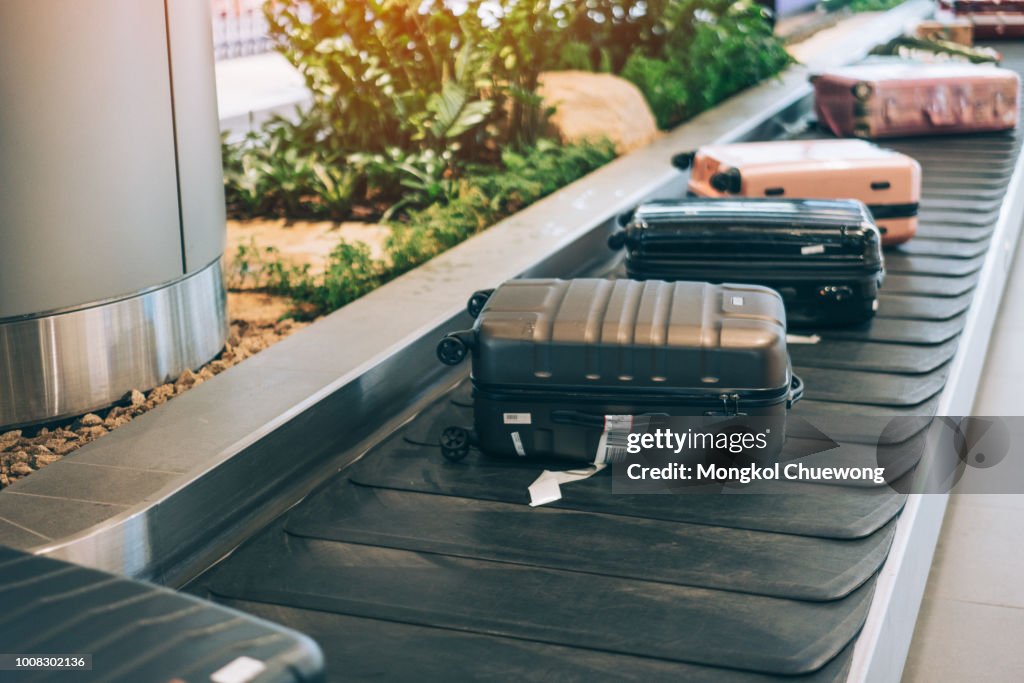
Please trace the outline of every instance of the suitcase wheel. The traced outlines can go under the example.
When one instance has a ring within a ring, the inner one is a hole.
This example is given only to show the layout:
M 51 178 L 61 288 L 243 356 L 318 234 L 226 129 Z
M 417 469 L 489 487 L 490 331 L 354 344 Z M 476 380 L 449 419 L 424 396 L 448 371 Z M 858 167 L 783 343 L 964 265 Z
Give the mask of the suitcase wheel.
M 622 248 L 625 244 L 627 240 L 627 233 L 623 230 L 612 233 L 608 238 L 607 243 L 610 249 L 616 251 Z
M 800 377 L 794 374 L 791 380 L 790 396 L 787 402 L 787 408 L 792 408 L 794 404 L 802 399 L 804 395 L 804 383 Z
M 495 289 L 477 290 L 470 298 L 467 303 L 467 311 L 472 318 L 477 318 L 486 304 Z
M 865 101 L 869 99 L 873 92 L 872 86 L 866 82 L 858 82 L 852 86 L 851 92 L 856 99 L 861 101 Z
M 469 349 L 466 343 L 459 336 L 448 334 L 438 344 L 436 352 L 438 358 L 443 364 L 454 366 L 462 362 L 468 354 Z
M 738 168 L 729 168 L 728 170 L 715 173 L 711 176 L 710 181 L 711 186 L 717 191 L 735 194 L 740 192 L 742 185 L 742 177 Z
M 448 427 L 442 433 L 440 440 L 442 455 L 450 461 L 455 462 L 460 461 L 468 455 L 471 443 L 471 438 L 469 433 L 466 429 L 459 427 Z
M 671 162 L 676 169 L 685 171 L 689 169 L 695 156 L 695 152 L 688 152 L 678 153 L 672 157 Z

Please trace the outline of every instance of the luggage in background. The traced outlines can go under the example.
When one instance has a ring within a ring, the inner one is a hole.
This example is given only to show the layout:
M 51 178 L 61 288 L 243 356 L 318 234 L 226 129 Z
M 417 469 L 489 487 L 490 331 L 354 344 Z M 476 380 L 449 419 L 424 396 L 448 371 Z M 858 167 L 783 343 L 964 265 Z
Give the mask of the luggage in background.
M 951 8 L 955 14 L 959 15 L 965 13 L 991 13 L 1000 12 L 1005 13 L 1024 12 L 1024 0 L 944 0 L 943 4 Z
M 920 165 L 912 158 L 861 140 L 810 140 L 724 144 L 702 147 L 694 155 L 680 155 L 674 160 L 678 167 L 692 166 L 688 189 L 697 196 L 712 197 L 730 196 L 823 199 L 857 199 L 868 206 L 882 235 L 883 245 L 897 244 L 909 240 L 916 230 L 921 181 Z
M 925 64 L 894 60 L 860 64 L 827 71 L 814 78 L 815 107 L 820 123 L 836 135 L 870 138 L 1000 131 L 1015 128 L 1018 117 L 1019 76 L 1014 71 L 990 66 L 954 63 L 944 64 Z
M 514 457 L 553 456 L 588 462 L 607 460 L 606 416 L 665 415 L 746 415 L 784 418 L 789 406 L 802 395 L 802 386 L 792 375 L 786 344 L 786 324 L 782 298 L 771 289 L 750 285 L 715 285 L 707 283 L 588 279 L 564 280 L 511 280 L 490 293 L 472 329 L 447 335 L 438 345 L 437 356 L 448 365 L 459 364 L 471 351 L 475 442 L 484 453 Z M 457 460 L 468 452 L 467 438 L 453 438 L 450 429 L 441 442 L 446 457 Z
M 937 20 L 925 20 L 918 23 L 915 29 L 915 35 L 918 39 L 947 41 L 969 47 L 974 44 L 973 35 L 973 25 L 969 20 L 962 18 L 956 18 L 945 21 Z
M 645 203 L 636 208 L 624 229 L 610 237 L 609 244 L 614 248 L 626 247 L 626 269 L 630 278 L 751 283 L 771 287 L 783 295 L 789 327 L 852 325 L 873 317 L 884 270 L 879 233 L 862 202 L 841 200 L 691 199 Z
M 940 6 L 951 10 L 957 21 L 966 21 L 971 25 L 974 40 L 991 40 L 1019 38 L 1024 36 L 1024 3 L 1020 0 L 940 0 Z
M 905 36 L 901 36 L 871 50 L 870 55 L 894 57 L 928 63 L 942 63 L 955 62 L 985 64 L 998 64 L 1003 57 L 999 52 L 989 47 L 973 47 L 939 39 L 925 39 Z
M 972 23 L 974 36 L 980 39 L 986 40 L 1015 39 L 1024 37 L 1024 13 L 1016 12 L 1006 12 L 995 11 L 991 12 L 968 12 L 960 14 Z

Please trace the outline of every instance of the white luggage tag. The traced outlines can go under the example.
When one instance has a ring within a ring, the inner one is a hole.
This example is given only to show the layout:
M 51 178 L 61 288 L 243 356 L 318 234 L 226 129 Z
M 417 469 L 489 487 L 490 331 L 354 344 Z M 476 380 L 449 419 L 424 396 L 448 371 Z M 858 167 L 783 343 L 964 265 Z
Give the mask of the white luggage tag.
M 636 416 L 630 415 L 604 415 L 604 427 L 598 445 L 593 466 L 564 471 L 544 471 L 529 487 L 532 508 L 562 499 L 560 485 L 589 478 L 601 471 L 610 463 L 626 454 L 627 439 L 629 434 L 634 428 L 645 429 L 649 426 L 651 417 L 647 415 Z
M 534 507 L 547 504 L 562 499 L 560 485 L 582 480 L 590 477 L 604 469 L 606 464 L 596 464 L 589 467 L 564 471 L 550 471 L 546 470 L 530 485 L 529 490 L 531 499 L 530 506 Z

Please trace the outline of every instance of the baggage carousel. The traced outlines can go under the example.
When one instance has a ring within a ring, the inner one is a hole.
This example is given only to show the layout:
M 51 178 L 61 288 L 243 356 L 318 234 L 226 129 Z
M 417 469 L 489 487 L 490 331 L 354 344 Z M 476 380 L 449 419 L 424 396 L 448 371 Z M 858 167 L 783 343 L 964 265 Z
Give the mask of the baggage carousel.
M 544 468 L 544 463 L 496 460 L 474 452 L 460 464 L 444 461 L 437 444 L 443 428 L 472 421 L 468 383 L 464 378 L 320 486 L 315 492 L 189 584 L 188 591 L 305 633 L 321 644 L 332 678 L 633 680 L 760 681 L 781 677 L 820 682 L 848 679 L 862 631 L 878 641 L 883 614 L 869 617 L 876 591 L 893 592 L 898 571 L 882 571 L 893 544 L 909 496 L 888 485 L 778 484 L 786 490 L 758 495 L 613 495 L 609 472 L 564 486 L 562 500 L 541 508 L 529 508 L 527 488 Z M 969 359 L 958 353 L 981 286 L 994 232 L 1009 218 L 1003 208 L 1018 161 L 1022 133 L 888 140 L 881 143 L 918 159 L 924 168 L 919 232 L 912 242 L 886 251 L 886 275 L 876 320 L 860 328 L 817 330 L 817 343 L 791 343 L 792 364 L 807 388 L 792 414 L 815 424 L 849 423 L 836 438 L 841 447 L 817 456 L 845 464 L 875 465 L 877 434 L 862 432 L 851 416 L 878 419 L 946 414 L 954 388 L 973 397 L 973 383 L 950 386 Z M 1008 68 L 1024 71 L 1024 45 L 999 45 Z M 905 446 L 923 434 L 906 429 L 897 438 Z M 907 457 L 900 465 L 910 478 L 916 460 Z M 921 514 L 922 497 L 918 495 L 912 514 Z M 795 136 L 821 135 L 805 128 Z

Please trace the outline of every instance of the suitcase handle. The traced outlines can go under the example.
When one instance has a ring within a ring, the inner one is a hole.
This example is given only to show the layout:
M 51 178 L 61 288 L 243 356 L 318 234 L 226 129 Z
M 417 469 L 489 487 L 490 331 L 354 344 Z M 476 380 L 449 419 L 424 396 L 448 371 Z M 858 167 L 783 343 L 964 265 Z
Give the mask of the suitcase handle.
M 947 106 L 937 106 L 933 103 L 923 108 L 923 114 L 931 125 L 937 127 L 953 126 L 968 122 L 971 118 L 970 105 L 962 93 L 955 96 L 955 102 L 952 96 L 947 99 L 943 93 L 942 101 Z M 957 109 L 953 104 L 959 105 Z
M 804 381 L 798 376 L 794 374 L 792 376 L 790 390 L 790 396 L 787 402 L 787 408 L 792 408 L 792 406 L 803 398 L 804 394 Z
M 961 117 L 957 116 L 955 111 L 951 109 L 945 110 L 936 109 L 935 107 L 926 107 L 923 111 L 925 117 L 933 127 L 943 127 L 954 126 L 961 123 Z
M 996 91 L 993 97 L 993 112 L 997 120 L 998 119 L 1002 119 L 1008 111 L 1009 109 L 1006 105 L 1006 99 L 1001 91 Z

